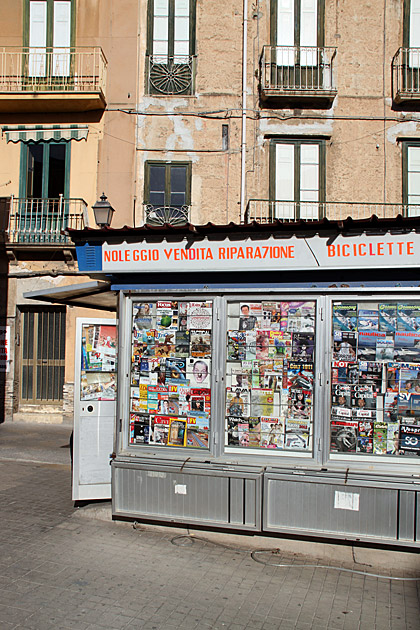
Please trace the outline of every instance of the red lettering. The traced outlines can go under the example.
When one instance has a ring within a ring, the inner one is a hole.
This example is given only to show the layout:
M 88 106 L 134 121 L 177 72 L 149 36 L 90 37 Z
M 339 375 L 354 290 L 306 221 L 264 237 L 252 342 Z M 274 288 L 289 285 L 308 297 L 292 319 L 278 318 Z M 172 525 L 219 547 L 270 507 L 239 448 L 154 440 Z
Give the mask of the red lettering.
M 414 255 L 414 242 L 408 242 L 407 245 L 407 255 Z
M 139 250 L 133 250 L 133 261 L 139 261 Z
M 366 254 L 366 244 L 362 243 L 358 246 L 359 257 L 360 256 L 365 256 Z
M 169 260 L 171 256 L 173 250 L 172 249 L 172 248 L 168 250 L 167 251 L 165 247 L 164 249 L 164 253 L 165 253 L 167 259 Z
M 335 257 L 335 246 L 333 245 L 328 245 L 327 248 L 328 257 Z
M 397 242 L 398 247 L 398 251 L 399 255 L 402 255 L 403 251 L 402 251 L 404 243 L 400 242 Z
M 349 253 L 350 245 L 348 244 L 343 244 L 342 247 L 342 252 L 344 257 L 346 257 L 350 256 L 350 251 Z
M 219 259 L 225 259 L 225 248 L 223 247 L 219 247 L 218 251 L 219 255 Z
M 110 252 L 108 251 L 104 251 L 104 262 L 110 262 L 111 258 L 110 256 Z

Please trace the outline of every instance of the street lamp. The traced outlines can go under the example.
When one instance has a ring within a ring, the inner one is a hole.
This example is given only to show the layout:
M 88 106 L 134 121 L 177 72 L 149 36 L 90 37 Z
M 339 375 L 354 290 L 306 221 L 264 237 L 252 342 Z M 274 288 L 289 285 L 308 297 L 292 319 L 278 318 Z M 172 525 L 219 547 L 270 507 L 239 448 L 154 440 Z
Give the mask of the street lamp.
M 113 214 L 115 210 L 111 205 L 104 193 L 103 192 L 99 200 L 92 207 L 94 214 L 95 222 L 100 228 L 109 227 L 111 223 Z

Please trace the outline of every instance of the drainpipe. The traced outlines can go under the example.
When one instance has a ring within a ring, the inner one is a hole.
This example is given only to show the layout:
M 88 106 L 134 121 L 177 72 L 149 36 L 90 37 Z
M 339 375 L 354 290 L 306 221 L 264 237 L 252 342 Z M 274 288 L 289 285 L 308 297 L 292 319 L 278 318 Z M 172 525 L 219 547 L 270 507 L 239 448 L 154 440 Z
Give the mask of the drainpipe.
M 243 0 L 243 31 L 242 54 L 242 129 L 241 152 L 241 187 L 240 210 L 240 221 L 243 221 L 245 216 L 246 174 L 246 129 L 247 85 L 247 43 L 248 21 L 248 0 Z

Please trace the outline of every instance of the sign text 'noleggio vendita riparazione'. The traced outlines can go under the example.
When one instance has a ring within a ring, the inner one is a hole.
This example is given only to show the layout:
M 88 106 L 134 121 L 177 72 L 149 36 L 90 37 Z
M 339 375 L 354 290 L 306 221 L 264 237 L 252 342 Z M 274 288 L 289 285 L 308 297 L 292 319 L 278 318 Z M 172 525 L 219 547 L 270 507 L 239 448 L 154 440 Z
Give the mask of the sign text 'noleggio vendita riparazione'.
M 338 236 L 332 241 L 316 236 L 309 238 L 299 238 L 295 236 L 285 239 L 272 238 L 213 241 L 205 239 L 192 243 L 186 239 L 180 242 L 172 243 L 165 241 L 154 243 L 147 242 L 112 244 L 106 243 L 102 244 L 102 267 L 104 271 L 125 272 L 242 271 L 246 270 L 307 269 L 342 267 L 367 267 L 420 266 L 420 235 L 415 233 L 393 236 L 388 234 L 380 236 L 360 235 L 349 237 Z

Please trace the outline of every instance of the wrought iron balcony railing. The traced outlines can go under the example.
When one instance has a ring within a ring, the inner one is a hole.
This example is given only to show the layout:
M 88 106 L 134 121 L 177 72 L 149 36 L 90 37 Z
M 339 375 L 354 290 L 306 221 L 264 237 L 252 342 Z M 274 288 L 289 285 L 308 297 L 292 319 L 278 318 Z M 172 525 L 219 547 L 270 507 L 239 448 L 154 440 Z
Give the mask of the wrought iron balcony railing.
M 420 99 L 420 48 L 400 48 L 394 56 L 392 62 L 393 99 L 397 103 L 409 100 Z
M 53 48 L 17 47 L 0 47 L 0 93 L 33 92 L 46 92 L 85 93 L 100 92 L 105 93 L 106 75 L 106 59 L 100 47 Z
M 147 55 L 147 62 L 148 90 L 151 95 L 189 95 L 193 93 L 193 84 L 195 72 L 195 67 L 196 57 L 192 55 L 179 55 L 175 56 L 161 55 Z
M 157 226 L 166 224 L 175 225 L 184 225 L 189 222 L 189 213 L 190 207 L 186 205 L 177 207 L 173 206 L 155 206 L 151 204 L 144 204 L 144 224 Z
M 277 220 L 287 223 L 300 220 L 309 221 L 316 221 L 325 217 L 332 220 L 343 220 L 349 217 L 356 219 L 366 219 L 374 215 L 380 218 L 393 218 L 399 215 L 411 217 L 420 216 L 420 206 L 404 204 L 365 203 L 353 202 L 299 202 L 276 200 L 249 199 L 245 214 L 244 223 L 255 221 L 259 223 L 267 223 Z
M 337 91 L 334 84 L 333 61 L 336 54 L 336 48 L 328 47 L 298 47 L 264 46 L 260 62 L 260 82 L 262 97 L 297 96 L 320 96 L 333 98 Z
M 82 229 L 88 225 L 87 203 L 82 199 L 68 198 L 61 196 L 55 199 L 27 198 L 16 198 L 12 196 L 10 201 L 9 217 L 7 231 L 9 243 L 20 244 L 71 244 L 71 240 L 61 232 L 67 228 Z

